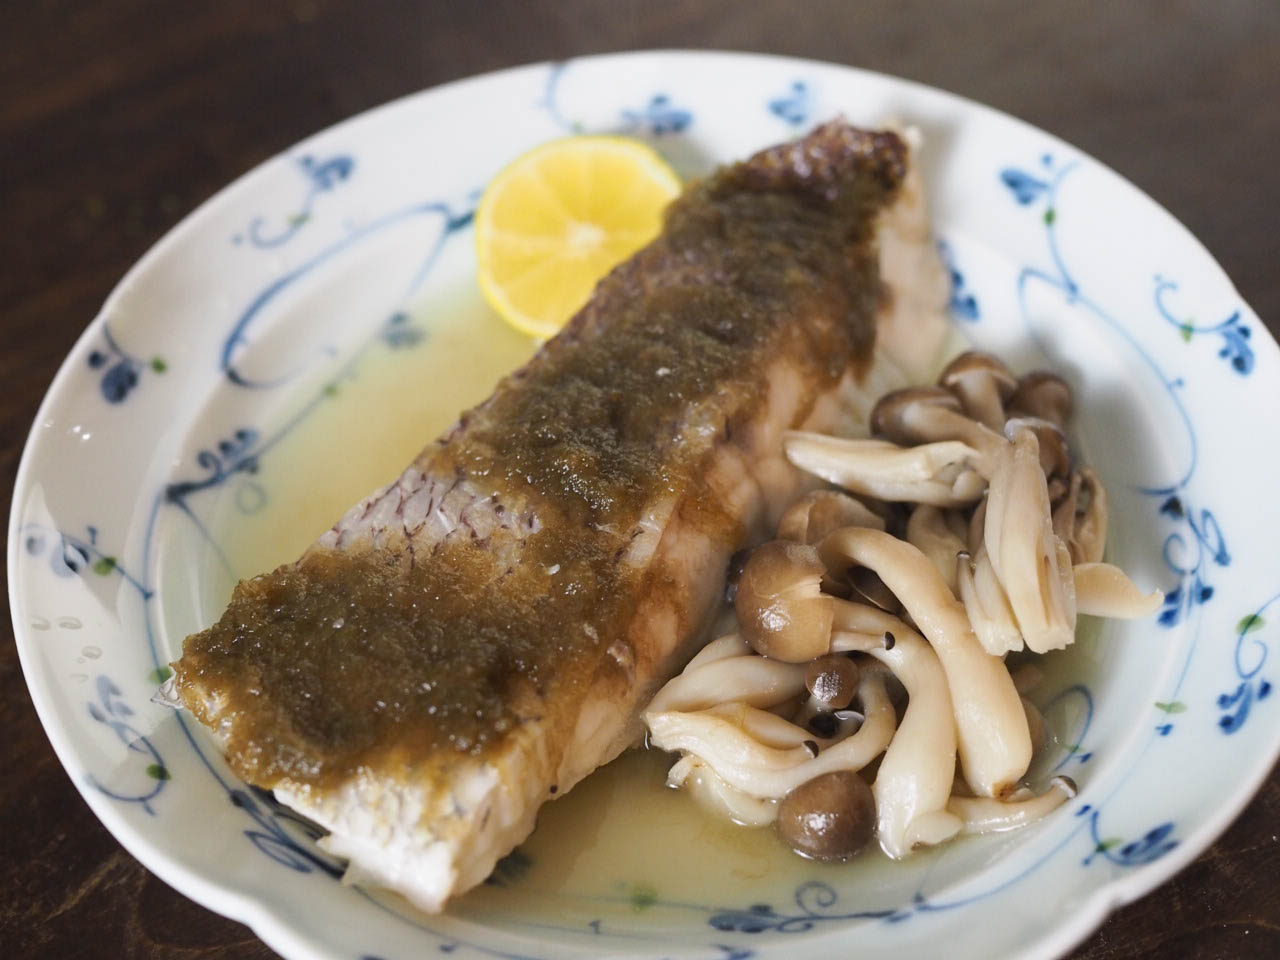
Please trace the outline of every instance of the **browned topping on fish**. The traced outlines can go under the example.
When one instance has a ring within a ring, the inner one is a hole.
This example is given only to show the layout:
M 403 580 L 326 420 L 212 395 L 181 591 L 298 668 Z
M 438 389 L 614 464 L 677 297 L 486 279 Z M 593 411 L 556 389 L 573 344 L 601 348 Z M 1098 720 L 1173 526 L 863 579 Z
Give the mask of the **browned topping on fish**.
M 296 563 L 240 584 L 220 622 L 188 640 L 175 670 L 186 706 L 219 734 L 236 773 L 276 793 L 334 831 L 329 848 L 352 858 L 352 875 L 398 888 L 428 910 L 483 878 L 497 858 L 527 834 L 539 804 L 617 754 L 636 737 L 638 708 L 687 658 L 720 599 L 727 560 L 806 483 L 781 457 L 781 432 L 796 426 L 828 426 L 847 415 L 848 389 L 870 364 L 878 315 L 901 298 L 883 297 L 876 234 L 907 173 L 907 149 L 899 136 L 832 123 L 693 184 L 669 209 L 661 237 L 610 274 L 566 329 L 413 463 L 398 481 L 359 504 Z M 360 806 L 376 810 L 374 830 L 355 826 L 349 814 Z

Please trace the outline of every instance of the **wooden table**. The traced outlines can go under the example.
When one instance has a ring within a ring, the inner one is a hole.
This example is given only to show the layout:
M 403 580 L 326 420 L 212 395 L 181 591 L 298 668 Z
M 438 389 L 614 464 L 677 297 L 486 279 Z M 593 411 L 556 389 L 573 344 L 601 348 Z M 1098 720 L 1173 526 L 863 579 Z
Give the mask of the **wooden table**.
M 1277 219 L 1280 214 L 1280 7 L 1273 0 L 1029 5 L 1017 0 L 989 0 L 941 10 L 920 0 L 862 2 L 558 2 L 445 3 L 234 0 L 215 4 L 35 0 L 7 5 L 0 48 L 0 202 L 4 223 L 0 277 L 0 481 L 11 490 L 27 428 L 57 366 L 125 269 L 194 206 L 232 178 L 315 130 L 397 96 L 461 76 L 521 63 L 624 48 L 703 47 L 761 50 L 820 58 L 897 74 L 985 101 L 1056 133 L 1114 167 L 1163 203 L 1210 248 L 1273 333 L 1280 333 Z M 246 927 L 212 914 L 169 889 L 134 861 L 87 810 L 49 748 L 26 692 L 6 615 L 0 645 L 0 939 L 7 957 L 248 958 L 272 955 Z M 1280 776 L 1274 772 L 1256 799 L 1215 845 L 1172 882 L 1115 915 L 1073 955 L 1090 960 L 1147 955 L 1206 958 L 1280 957 Z

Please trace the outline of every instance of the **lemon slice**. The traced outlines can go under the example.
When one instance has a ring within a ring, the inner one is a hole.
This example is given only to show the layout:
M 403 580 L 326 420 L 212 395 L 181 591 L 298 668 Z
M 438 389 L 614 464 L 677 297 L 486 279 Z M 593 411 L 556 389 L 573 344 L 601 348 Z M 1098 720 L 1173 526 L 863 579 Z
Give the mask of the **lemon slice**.
M 552 142 L 526 153 L 497 175 L 486 189 L 475 216 L 479 282 L 486 299 L 511 326 L 539 338 L 550 338 L 586 303 L 596 283 L 614 266 L 658 235 L 663 209 L 680 191 L 679 177 L 653 149 L 635 140 L 609 136 L 579 136 Z

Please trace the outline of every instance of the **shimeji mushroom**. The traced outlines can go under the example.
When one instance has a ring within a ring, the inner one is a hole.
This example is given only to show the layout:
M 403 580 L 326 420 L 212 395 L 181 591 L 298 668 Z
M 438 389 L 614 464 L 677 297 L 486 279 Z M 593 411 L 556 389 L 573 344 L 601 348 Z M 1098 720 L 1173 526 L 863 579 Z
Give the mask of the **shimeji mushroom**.
M 855 771 L 834 771 L 809 780 L 788 794 L 777 807 L 777 826 L 779 835 L 798 853 L 807 858 L 826 861 L 844 861 L 861 851 L 875 834 L 876 816 L 876 802 L 868 785 Z
M 963 821 L 963 834 L 981 834 L 1014 829 L 1040 819 L 1077 795 L 1078 789 L 1074 781 L 1062 775 L 1052 778 L 1049 788 L 1044 794 L 1034 798 L 1003 801 L 987 798 L 970 798 L 953 796 L 948 804 L 948 810 Z
M 958 593 L 974 631 L 983 647 L 990 655 L 1001 656 L 1008 652 L 1023 649 L 1024 643 L 1015 616 L 1004 591 L 992 568 L 985 544 L 981 544 L 976 555 L 971 557 L 967 551 L 957 555 L 955 564 L 959 589 Z
M 672 766 L 667 775 L 667 786 L 686 789 L 705 810 L 728 818 L 744 827 L 769 827 L 778 817 L 778 802 L 773 800 L 764 800 L 750 796 L 730 786 L 705 764 L 692 755 L 685 755 Z
M 1054 423 L 1064 430 L 1073 410 L 1073 398 L 1071 389 L 1064 379 L 1048 371 L 1033 371 L 1019 378 L 1018 386 L 1009 402 L 1009 408 L 1014 414 L 1036 417 Z
M 837 601 L 832 648 L 847 646 L 867 652 L 893 671 L 908 691 L 908 702 L 903 719 L 881 762 L 873 784 L 881 846 L 890 857 L 902 858 L 917 846 L 941 843 L 959 831 L 961 823 L 946 810 L 953 782 L 957 749 L 956 725 L 946 678 L 936 653 L 920 635 L 897 618 L 863 605 Z M 879 643 L 865 641 L 878 632 L 882 638 Z
M 815 741 L 821 747 L 830 745 L 837 737 L 816 734 L 794 719 L 790 720 L 785 716 L 738 701 L 729 701 L 705 708 L 701 712 L 723 719 L 735 725 L 766 746 L 783 749 L 802 746 Z M 861 719 L 861 714 L 851 710 L 841 710 L 837 713 L 852 715 L 850 719 Z
M 1069 610 L 1057 542 L 1052 526 L 1046 481 L 1039 462 L 1038 443 L 1034 434 L 1024 428 L 999 456 L 987 497 L 983 537 L 990 563 L 1009 602 L 1026 646 L 1039 653 L 1068 646 L 1074 639 L 1074 608 Z
M 966 549 L 967 543 L 951 526 L 944 511 L 931 505 L 923 504 L 913 510 L 907 524 L 906 539 L 928 557 L 954 594 L 958 588 L 956 573 L 956 555 Z
M 771 541 L 756 548 L 748 560 L 738 584 L 735 607 L 742 635 L 755 650 L 763 656 L 792 663 L 804 663 L 826 652 L 829 646 L 833 598 L 821 592 L 821 582 L 826 571 L 814 547 L 789 541 Z
M 771 707 L 793 698 L 804 690 L 804 666 L 747 654 L 693 664 L 663 687 L 650 703 L 649 711 L 698 710 L 725 701 L 727 691 L 732 691 L 732 699 L 759 707 Z
M 1008 420 L 1004 427 L 1004 433 L 1011 442 L 1015 439 L 1019 431 L 1026 429 L 1031 431 L 1037 438 L 1040 463 L 1047 481 L 1056 480 L 1068 476 L 1071 469 L 1071 456 L 1069 444 L 1064 431 L 1056 424 L 1048 420 L 1032 417 L 1016 417 Z
M 861 715 L 848 709 L 858 689 L 860 677 L 859 666 L 846 656 L 828 654 L 813 660 L 806 668 L 805 684 L 809 697 L 793 718 L 794 724 L 803 724 L 816 735 L 829 739 L 851 732 Z
M 959 399 L 965 413 L 973 419 L 994 431 L 1000 431 L 1005 421 L 1004 405 L 1011 397 L 1018 385 L 1018 381 L 1004 364 L 994 355 L 977 351 L 969 351 L 959 355 L 945 367 L 938 381 L 940 386 L 947 388 Z
M 645 718 L 650 731 L 650 743 L 661 749 L 691 753 L 703 761 L 732 787 L 759 798 L 781 799 L 801 784 L 820 775 L 839 770 L 859 771 L 883 752 L 892 739 L 896 726 L 895 712 L 880 671 L 864 670 L 858 691 L 865 719 L 857 732 L 821 751 L 815 740 L 801 751 L 768 747 L 736 725 L 708 712 L 648 711 Z
M 1000 434 L 967 416 L 961 411 L 959 401 L 948 391 L 942 388 L 912 387 L 891 392 L 880 398 L 871 413 L 870 423 L 873 434 L 901 444 L 931 444 L 947 441 L 961 441 L 978 453 L 969 464 L 985 478 L 989 478 L 994 467 L 993 457 L 1007 443 Z
M 1071 543 L 1073 560 L 1078 563 L 1092 563 L 1101 561 L 1105 551 L 1109 514 L 1109 504 L 1106 491 L 1097 472 L 1088 466 L 1080 469 L 1083 490 L 1088 494 L 1089 502 L 1082 517 L 1078 517 Z
M 1078 612 L 1097 616 L 1126 619 L 1144 618 L 1153 615 L 1164 603 L 1164 594 L 1158 590 L 1144 595 L 1122 569 L 1110 563 L 1078 563 L 1072 567 Z
M 819 541 L 833 530 L 852 525 L 881 529 L 885 528 L 884 520 L 862 502 L 844 493 L 830 490 L 813 491 L 794 503 L 784 512 L 778 525 L 777 538 L 811 545 Z
M 750 645 L 737 633 L 728 633 L 708 643 L 688 662 L 683 671 L 688 672 L 700 666 L 731 657 L 745 656 L 751 653 Z
M 913 545 L 880 531 L 848 528 L 829 535 L 818 547 L 823 561 L 834 572 L 856 563 L 873 568 L 896 595 L 935 650 L 945 673 L 955 715 L 962 768 L 971 787 L 981 795 L 999 797 L 1013 787 L 1028 767 L 1032 753 L 1025 712 L 1003 661 L 983 650 L 962 607 L 928 558 Z
M 979 457 L 978 451 L 959 441 L 931 443 L 913 447 L 902 447 L 884 440 L 839 438 L 801 431 L 788 431 L 784 436 L 784 450 L 789 461 L 797 467 L 854 493 L 886 501 L 930 503 L 939 506 L 958 506 L 973 503 L 981 496 L 986 481 L 968 465 Z

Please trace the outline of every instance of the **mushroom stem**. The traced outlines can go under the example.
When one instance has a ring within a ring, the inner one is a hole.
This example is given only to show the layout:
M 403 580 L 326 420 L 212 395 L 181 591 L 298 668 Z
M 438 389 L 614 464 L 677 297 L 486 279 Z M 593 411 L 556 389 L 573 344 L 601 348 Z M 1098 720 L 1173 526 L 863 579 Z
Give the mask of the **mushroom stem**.
M 904 717 L 881 762 L 872 787 L 876 801 L 879 839 L 888 856 L 898 859 L 908 855 L 917 844 L 942 842 L 960 830 L 960 822 L 945 812 L 954 776 L 957 747 L 956 725 L 946 678 L 936 653 L 920 635 L 897 618 L 857 604 L 837 600 L 835 616 L 836 629 L 848 626 L 859 634 L 868 627 L 882 628 L 884 638 L 893 637 L 892 647 L 885 642 L 866 651 L 894 672 L 907 690 L 908 700 Z
M 1074 617 L 1068 614 L 1056 543 L 1052 527 L 1046 481 L 1039 463 L 1038 441 L 1032 431 L 1020 429 L 1013 444 L 1002 450 L 989 489 L 983 539 L 996 576 L 1007 597 L 1026 646 L 1039 653 L 1065 647 L 1074 641 Z
M 984 529 L 989 497 L 984 497 L 978 504 L 971 515 L 967 530 L 967 545 L 969 554 L 976 554 L 984 541 Z
M 1068 776 L 1057 776 L 1051 781 L 1049 789 L 1042 795 L 1029 799 L 1008 802 L 986 798 L 969 798 L 953 796 L 947 804 L 948 811 L 963 820 L 963 834 L 981 834 L 1015 829 L 1040 819 L 1077 795 L 1078 787 Z
M 897 596 L 934 649 L 945 674 L 955 716 L 961 761 L 967 780 L 980 795 L 999 796 L 1012 787 L 1026 771 L 1032 754 L 1026 717 L 1015 687 L 1002 660 L 985 652 L 971 628 L 965 612 L 931 562 L 918 548 L 880 531 L 850 528 L 830 534 L 819 546 L 819 555 L 833 572 L 855 562 L 872 568 Z M 847 605 L 840 604 L 838 610 L 847 611 Z
M 758 707 L 767 707 L 786 701 L 804 690 L 805 666 L 772 660 L 754 655 L 727 657 L 689 669 L 667 683 L 654 698 L 649 707 L 649 712 L 677 710 L 685 711 L 702 709 L 727 700 L 726 692 L 731 690 L 733 699 Z
M 1164 602 L 1164 592 L 1157 590 L 1144 595 L 1122 569 L 1109 563 L 1077 563 L 1072 569 L 1076 594 L 1077 609 L 1079 613 L 1112 618 L 1139 619 L 1154 615 Z
M 1023 640 L 1007 597 L 992 568 L 984 543 L 974 558 L 965 553 L 957 556 L 956 564 L 960 598 L 976 635 L 987 653 L 997 656 L 1024 648 Z
M 943 371 L 939 378 L 939 384 L 951 390 L 959 399 L 966 414 L 994 431 L 999 431 L 1005 421 L 1004 405 L 1017 387 L 1017 382 L 1004 364 L 995 355 L 969 350 L 954 359 Z
M 700 666 L 732 657 L 745 656 L 751 653 L 750 646 L 739 634 L 730 633 L 709 642 L 694 656 L 684 668 L 684 672 L 688 672 Z
M 831 745 L 836 739 L 818 736 L 797 723 L 769 711 L 735 700 L 706 708 L 703 712 L 720 718 L 740 728 L 766 746 L 778 749 L 787 749 L 804 746 L 807 741 L 816 741 L 821 746 Z
M 710 713 L 649 712 L 644 716 L 650 730 L 650 742 L 661 749 L 691 753 L 713 769 L 727 784 L 754 797 L 779 799 L 801 784 L 823 774 L 840 770 L 858 771 L 885 750 L 893 737 L 896 724 L 895 713 L 880 670 L 865 670 L 859 686 L 865 720 L 857 732 L 814 756 L 812 752 L 780 751 L 765 747 L 741 729 Z
M 966 549 L 966 545 L 950 527 L 942 510 L 931 505 L 923 504 L 913 510 L 907 524 L 906 539 L 928 557 L 953 592 L 958 589 L 956 574 L 956 554 Z
M 1089 467 L 1082 467 L 1080 471 L 1083 488 L 1089 493 L 1089 503 L 1082 518 L 1078 520 L 1074 537 L 1073 560 L 1078 563 L 1091 563 L 1100 562 L 1104 556 L 1109 522 L 1109 503 L 1106 491 L 1097 472 Z
M 960 442 L 932 443 L 906 449 L 883 440 L 847 439 L 799 431 L 788 431 L 784 436 L 784 447 L 788 460 L 797 467 L 854 493 L 888 501 L 922 502 L 942 506 L 956 506 L 971 503 L 981 495 L 980 488 L 975 492 L 972 471 L 965 468 L 979 455 L 972 447 Z M 955 476 L 942 480 L 939 475 L 952 466 L 960 468 Z
M 667 777 L 667 786 L 686 789 L 705 810 L 747 827 L 767 827 L 777 819 L 778 802 L 752 797 L 730 786 L 710 768 L 692 755 L 685 755 L 671 767 Z
M 934 388 L 907 388 L 884 395 L 877 403 L 870 417 L 873 432 L 899 443 L 930 445 L 942 441 L 960 441 L 977 452 L 970 462 L 974 469 L 984 477 L 990 477 L 994 456 L 1006 441 L 999 434 L 961 412 L 956 398 L 945 390 Z

